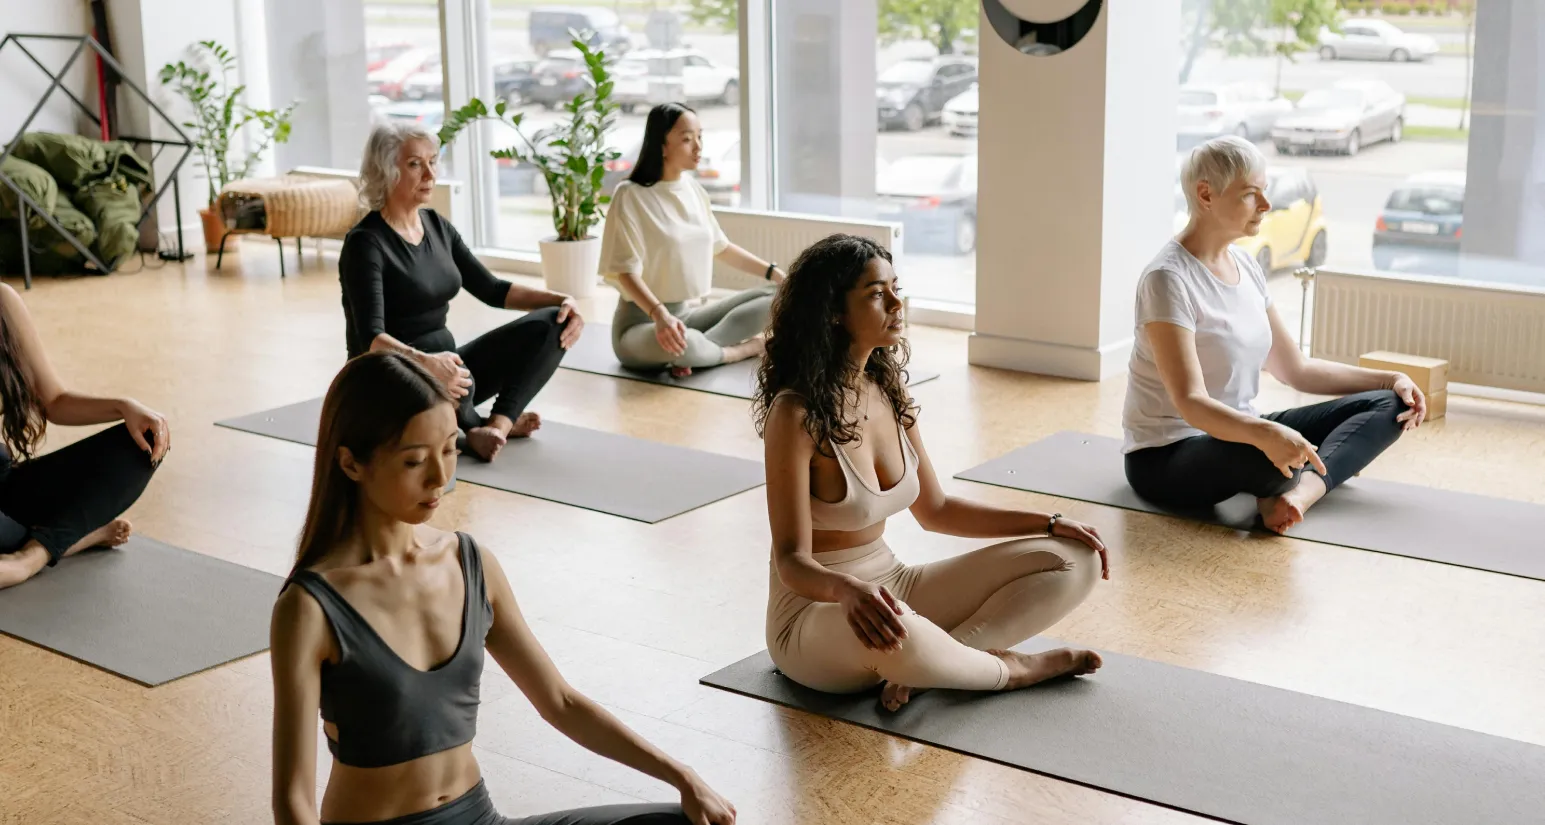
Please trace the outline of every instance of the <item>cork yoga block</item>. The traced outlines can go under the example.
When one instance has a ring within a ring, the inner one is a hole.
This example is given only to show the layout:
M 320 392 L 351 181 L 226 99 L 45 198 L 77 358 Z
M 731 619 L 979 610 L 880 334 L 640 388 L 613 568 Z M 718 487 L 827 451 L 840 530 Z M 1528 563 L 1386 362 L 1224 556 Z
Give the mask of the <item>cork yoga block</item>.
M 1445 359 L 1434 358 L 1387 351 L 1376 351 L 1363 354 L 1359 360 L 1359 366 L 1370 369 L 1399 371 L 1409 376 L 1424 393 L 1429 396 L 1441 392 L 1446 392 L 1448 363 Z

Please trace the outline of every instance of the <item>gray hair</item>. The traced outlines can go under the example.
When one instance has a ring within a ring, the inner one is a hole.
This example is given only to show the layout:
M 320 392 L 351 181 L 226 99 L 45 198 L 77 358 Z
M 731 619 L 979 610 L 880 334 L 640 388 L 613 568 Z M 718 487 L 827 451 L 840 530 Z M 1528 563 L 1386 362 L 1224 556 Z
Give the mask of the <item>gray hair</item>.
M 1239 179 L 1264 171 L 1266 167 L 1265 157 L 1253 143 L 1237 136 L 1229 135 L 1208 140 L 1193 149 L 1182 164 L 1181 185 L 1190 213 L 1194 216 L 1198 213 L 1197 189 L 1198 183 L 1205 182 L 1217 193 Z
M 437 136 L 417 123 L 409 121 L 388 121 L 375 126 L 368 137 L 361 165 L 359 177 L 360 200 L 369 210 L 379 210 L 384 206 L 387 196 L 399 180 L 398 157 L 403 145 L 412 140 L 419 139 L 427 140 L 439 150 L 439 142 Z

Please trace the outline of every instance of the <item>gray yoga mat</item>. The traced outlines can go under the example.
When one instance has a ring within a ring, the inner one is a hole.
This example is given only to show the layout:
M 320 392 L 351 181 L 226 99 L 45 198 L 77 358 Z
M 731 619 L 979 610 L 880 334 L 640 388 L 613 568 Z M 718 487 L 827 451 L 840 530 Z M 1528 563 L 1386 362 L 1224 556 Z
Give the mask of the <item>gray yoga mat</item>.
M 486 463 L 463 455 L 457 462 L 456 478 L 463 481 L 641 521 L 654 523 L 762 485 L 766 479 L 761 463 L 544 420 L 541 428 L 531 438 L 511 440 L 494 462 Z M 317 440 L 322 399 L 315 399 L 216 423 L 221 426 L 313 446 Z
M 1103 653 L 1104 666 L 1093 676 L 1053 681 L 1019 691 L 991 694 L 936 690 L 923 693 L 896 714 L 879 709 L 876 690 L 847 696 L 812 692 L 777 673 L 765 650 L 703 678 L 703 684 L 1151 803 L 1243 825 L 1305 825 L 1309 823 L 1356 823 L 1360 825 L 1440 825 L 1539 822 L 1545 805 L 1545 748 L 1404 716 L 1143 659 Z M 1061 644 L 1041 638 L 1016 648 L 1025 651 L 1045 650 Z
M 1545 506 L 1368 478 L 1352 478 L 1326 496 L 1287 535 L 1296 538 L 1530 578 L 1545 579 Z M 1185 512 L 1162 508 L 1139 497 L 1126 482 L 1120 440 L 1064 430 L 991 461 L 957 474 L 956 478 L 1146 512 L 1171 515 L 1246 530 L 1258 530 L 1256 500 L 1248 495 L 1236 496 L 1207 511 Z
M 694 371 L 692 375 L 680 379 L 672 377 L 668 370 L 649 371 L 626 368 L 619 363 L 611 347 L 612 326 L 598 323 L 587 323 L 580 341 L 566 353 L 561 363 L 562 368 L 683 388 L 749 400 L 754 397 L 757 360 L 749 359 L 731 364 Z M 938 377 L 938 373 L 908 368 L 909 385 L 916 385 Z
M 152 687 L 268 649 L 271 611 L 283 581 L 280 577 L 135 535 L 121 549 L 89 550 L 65 559 L 22 584 L 0 591 L 0 631 Z

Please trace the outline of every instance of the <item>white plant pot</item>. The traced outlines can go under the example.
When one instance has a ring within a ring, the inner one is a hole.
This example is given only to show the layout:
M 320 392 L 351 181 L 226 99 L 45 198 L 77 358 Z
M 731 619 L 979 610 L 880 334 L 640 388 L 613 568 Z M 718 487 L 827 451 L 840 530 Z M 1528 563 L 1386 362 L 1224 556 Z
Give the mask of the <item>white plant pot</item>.
M 577 298 L 589 297 L 594 294 L 599 278 L 601 240 L 598 236 L 576 241 L 558 241 L 553 238 L 541 240 L 539 246 L 544 281 L 550 290 L 567 294 Z

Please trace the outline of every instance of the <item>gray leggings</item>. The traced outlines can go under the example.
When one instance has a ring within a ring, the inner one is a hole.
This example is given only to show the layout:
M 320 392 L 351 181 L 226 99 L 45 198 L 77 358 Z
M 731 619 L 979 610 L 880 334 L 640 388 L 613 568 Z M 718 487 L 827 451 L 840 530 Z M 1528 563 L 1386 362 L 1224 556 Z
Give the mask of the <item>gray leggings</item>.
M 768 323 L 776 285 L 768 284 L 739 292 L 723 299 L 688 309 L 684 302 L 666 303 L 665 308 L 685 324 L 687 345 L 683 354 L 674 357 L 662 348 L 656 339 L 654 323 L 639 305 L 625 299 L 619 301 L 613 318 L 612 341 L 614 352 L 623 366 L 634 369 L 662 369 L 668 367 L 706 368 L 724 362 L 723 348 L 741 343 L 763 332 Z
M 627 804 L 595 807 L 543 814 L 516 819 L 501 816 L 495 808 L 484 783 L 480 782 L 463 796 L 434 809 L 368 825 L 691 825 L 679 804 Z

